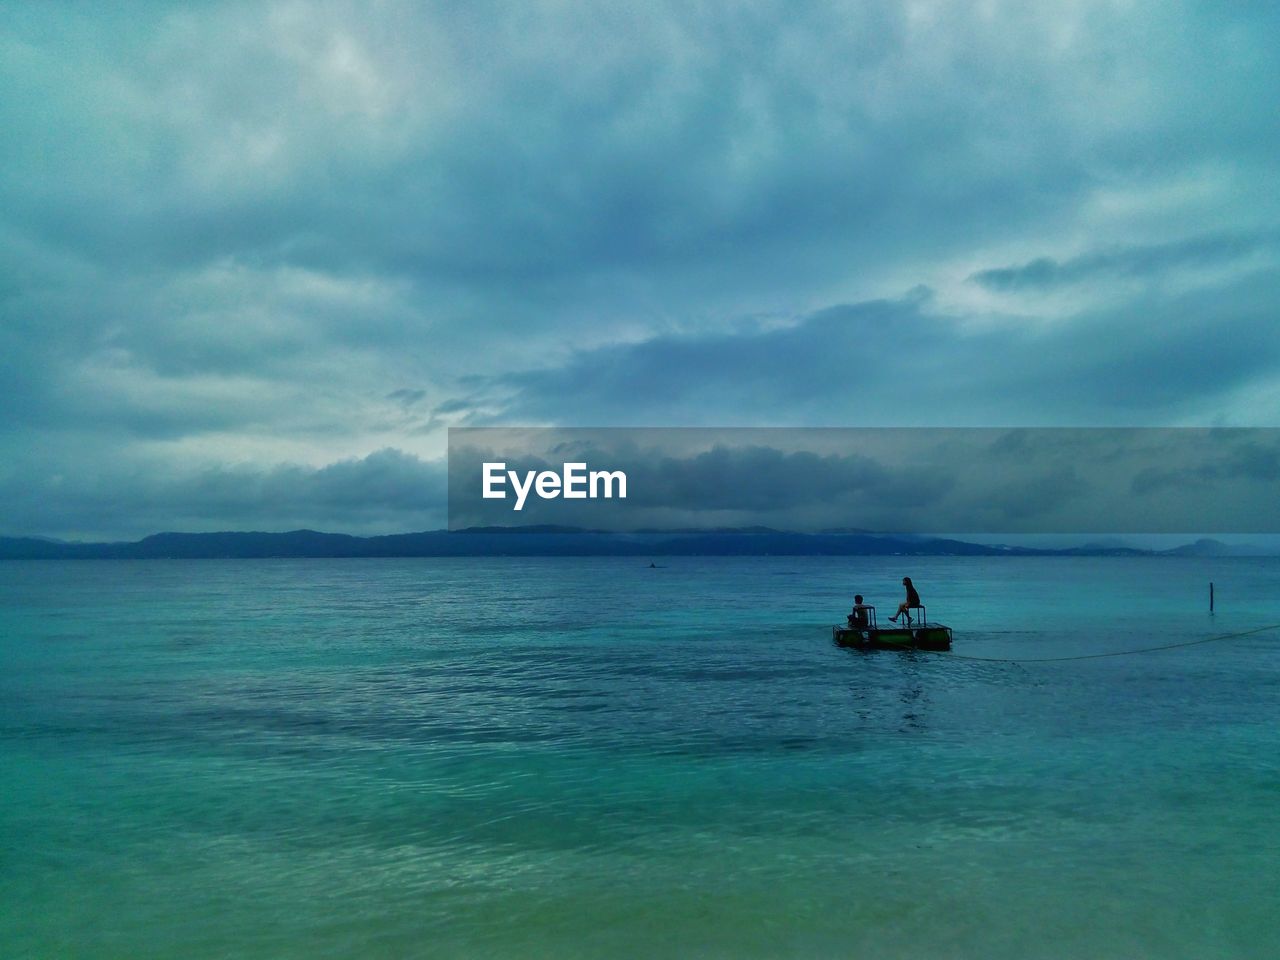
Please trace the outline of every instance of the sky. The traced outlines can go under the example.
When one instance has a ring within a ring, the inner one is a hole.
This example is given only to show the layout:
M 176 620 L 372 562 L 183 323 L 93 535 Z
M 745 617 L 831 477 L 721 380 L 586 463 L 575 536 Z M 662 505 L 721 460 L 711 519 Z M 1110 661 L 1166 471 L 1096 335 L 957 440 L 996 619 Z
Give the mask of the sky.
M 1280 7 L 1263 2 L 862 3 L 7 3 L 0 28 L 0 534 L 126 540 L 162 530 L 311 528 L 352 533 L 403 532 L 444 526 L 448 426 L 1280 426 Z

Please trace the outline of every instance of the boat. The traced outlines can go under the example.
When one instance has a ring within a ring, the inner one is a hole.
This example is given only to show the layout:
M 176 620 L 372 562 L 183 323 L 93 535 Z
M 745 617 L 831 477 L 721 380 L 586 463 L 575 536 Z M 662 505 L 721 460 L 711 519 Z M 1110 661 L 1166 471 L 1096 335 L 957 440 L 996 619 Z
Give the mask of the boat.
M 878 625 L 874 606 L 865 605 L 863 609 L 867 612 L 867 623 L 862 625 L 844 624 L 833 625 L 832 630 L 833 641 L 840 646 L 867 649 L 918 649 L 930 651 L 949 651 L 952 645 L 952 630 L 948 625 L 927 621 L 926 610 L 923 606 L 911 609 L 920 613 L 917 619 L 909 616 L 906 625 L 881 628 Z

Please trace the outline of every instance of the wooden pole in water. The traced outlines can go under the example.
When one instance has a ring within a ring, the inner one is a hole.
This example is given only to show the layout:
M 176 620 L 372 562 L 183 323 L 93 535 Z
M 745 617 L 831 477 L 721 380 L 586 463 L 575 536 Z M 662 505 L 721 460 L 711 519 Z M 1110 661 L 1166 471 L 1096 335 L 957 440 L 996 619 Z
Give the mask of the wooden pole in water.
M 1209 585 L 1209 611 L 1212 615 L 1214 611 L 1214 585 L 1212 580 Z

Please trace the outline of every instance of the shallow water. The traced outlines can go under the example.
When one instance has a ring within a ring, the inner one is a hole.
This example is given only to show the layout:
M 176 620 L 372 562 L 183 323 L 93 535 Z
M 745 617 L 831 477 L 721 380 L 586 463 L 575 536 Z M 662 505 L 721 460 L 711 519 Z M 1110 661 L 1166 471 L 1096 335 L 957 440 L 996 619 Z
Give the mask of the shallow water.
M 0 804 L 0 953 L 7 957 L 483 957 L 1272 958 L 1280 925 L 1280 631 L 1131 657 L 1025 664 L 834 648 L 829 631 L 857 590 L 891 613 L 903 573 L 913 576 L 934 618 L 956 628 L 956 655 L 993 658 L 1073 656 L 1191 640 L 1280 622 L 1280 561 L 1244 559 L 679 558 L 654 571 L 632 559 L 11 562 L 0 564 L 0 742 L 7 778 Z M 1219 613 L 1206 614 L 1208 580 L 1217 581 Z

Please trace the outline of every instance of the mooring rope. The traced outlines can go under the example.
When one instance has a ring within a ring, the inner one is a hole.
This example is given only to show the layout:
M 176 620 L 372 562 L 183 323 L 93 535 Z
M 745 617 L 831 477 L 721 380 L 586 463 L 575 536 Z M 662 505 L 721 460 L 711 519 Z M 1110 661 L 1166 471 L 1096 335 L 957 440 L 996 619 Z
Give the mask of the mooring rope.
M 936 653 L 940 656 L 974 661 L 1008 663 L 1036 663 L 1059 662 L 1125 656 L 1174 649 L 1239 638 L 1274 630 L 1280 629 L 1280 623 L 1234 633 L 1224 634 L 1196 640 L 1128 650 L 1060 657 L 1034 658 L 1000 658 L 978 657 L 941 651 L 921 651 Z

